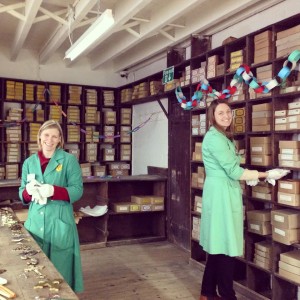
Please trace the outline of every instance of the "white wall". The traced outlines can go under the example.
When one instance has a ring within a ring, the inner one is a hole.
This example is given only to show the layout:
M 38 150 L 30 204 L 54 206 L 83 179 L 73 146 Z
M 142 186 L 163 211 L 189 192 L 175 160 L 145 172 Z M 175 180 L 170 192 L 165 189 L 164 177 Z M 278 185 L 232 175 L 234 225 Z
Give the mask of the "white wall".
M 63 56 L 59 56 L 59 54 L 54 55 L 45 65 L 40 65 L 34 56 L 32 51 L 22 50 L 20 54 L 15 62 L 10 61 L 9 57 L 8 49 L 0 46 L 0 59 L 1 63 L 0 68 L 0 77 L 6 77 L 16 79 L 22 79 L 46 82 L 56 82 L 76 84 L 99 86 L 114 87 L 120 86 L 120 78 L 119 74 L 111 73 L 112 67 L 110 64 L 96 71 L 91 70 L 88 59 L 83 58 L 76 62 L 76 71 L 73 69 L 66 66 L 63 60 Z
M 168 164 L 168 120 L 157 101 L 149 103 L 141 104 L 133 106 L 133 118 L 132 129 L 144 122 L 154 113 L 149 121 L 139 130 L 132 134 L 132 175 L 147 174 L 147 166 L 154 166 L 167 168 Z M 168 110 L 168 99 L 160 99 L 167 112 Z

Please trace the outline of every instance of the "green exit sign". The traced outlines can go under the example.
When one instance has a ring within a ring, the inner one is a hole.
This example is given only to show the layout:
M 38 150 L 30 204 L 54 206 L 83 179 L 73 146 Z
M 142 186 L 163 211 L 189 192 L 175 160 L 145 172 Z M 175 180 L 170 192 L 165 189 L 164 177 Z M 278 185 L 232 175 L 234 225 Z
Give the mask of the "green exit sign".
M 166 69 L 163 70 L 163 84 L 165 84 L 173 80 L 174 78 L 174 66 L 173 66 L 171 67 L 170 67 Z

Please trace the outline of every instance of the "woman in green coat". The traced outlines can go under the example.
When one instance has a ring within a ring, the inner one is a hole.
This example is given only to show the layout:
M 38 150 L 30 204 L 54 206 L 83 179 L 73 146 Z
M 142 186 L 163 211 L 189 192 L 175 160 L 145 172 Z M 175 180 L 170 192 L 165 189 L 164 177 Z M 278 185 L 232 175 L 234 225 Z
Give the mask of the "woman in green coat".
M 200 244 L 208 254 L 202 285 L 200 300 L 211 300 L 220 299 L 233 300 L 237 299 L 233 287 L 234 257 L 243 255 L 243 210 L 242 195 L 239 180 L 246 180 L 248 185 L 257 185 L 259 178 L 264 178 L 271 182 L 271 180 L 277 180 L 288 173 L 280 169 L 276 169 L 265 172 L 259 172 L 255 170 L 248 170 L 240 167 L 240 158 L 236 151 L 233 140 L 232 119 L 232 111 L 226 100 L 214 100 L 210 105 L 208 112 L 208 119 L 210 127 L 203 140 L 202 147 L 202 153 L 206 176 L 203 189 L 202 202 L 202 208 L 200 232 Z M 217 288 L 219 294 L 222 298 L 217 295 Z
M 76 157 L 63 150 L 64 140 L 61 127 L 57 121 L 49 120 L 42 125 L 38 133 L 38 139 L 39 151 L 25 160 L 22 169 L 22 177 L 19 195 L 24 204 L 29 204 L 29 209 L 28 218 L 24 225 L 31 234 L 41 248 L 74 291 L 79 292 L 83 291 L 83 281 L 79 241 L 77 229 L 74 218 L 72 205 L 75 201 L 79 200 L 83 193 L 83 186 L 81 169 Z

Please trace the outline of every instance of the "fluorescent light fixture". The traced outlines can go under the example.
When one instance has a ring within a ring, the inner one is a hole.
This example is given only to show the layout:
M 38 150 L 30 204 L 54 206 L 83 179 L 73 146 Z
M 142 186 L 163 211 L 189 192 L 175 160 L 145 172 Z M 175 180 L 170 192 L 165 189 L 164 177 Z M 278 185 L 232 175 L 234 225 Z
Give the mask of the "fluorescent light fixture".
M 66 52 L 65 54 L 65 58 L 69 58 L 72 62 L 75 59 L 94 44 L 95 44 L 100 37 L 114 24 L 114 20 L 111 9 L 106 9 L 96 20 L 83 34 Z

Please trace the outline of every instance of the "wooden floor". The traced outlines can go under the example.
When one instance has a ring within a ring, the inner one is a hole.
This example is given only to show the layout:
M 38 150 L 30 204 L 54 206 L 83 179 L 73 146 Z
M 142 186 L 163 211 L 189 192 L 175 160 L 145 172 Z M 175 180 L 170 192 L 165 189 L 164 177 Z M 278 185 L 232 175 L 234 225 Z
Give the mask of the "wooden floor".
M 142 244 L 126 245 L 96 249 L 82 251 L 82 259 L 85 288 L 85 292 L 79 294 L 80 300 L 144 300 L 161 299 L 166 300 L 177 299 L 192 300 L 199 299 L 200 284 L 202 279 L 202 273 L 199 269 L 189 265 L 189 253 L 185 252 L 169 242 L 159 242 Z
M 84 272 L 85 292 L 80 295 L 80 299 L 85 300 L 106 299 L 111 300 L 168 299 L 180 299 L 193 300 L 199 298 L 199 289 L 201 277 L 200 272 L 189 266 L 188 261 L 189 255 L 172 244 L 167 242 L 156 242 L 143 244 L 126 245 L 90 250 L 84 250 L 82 253 L 82 261 Z

